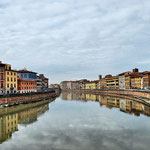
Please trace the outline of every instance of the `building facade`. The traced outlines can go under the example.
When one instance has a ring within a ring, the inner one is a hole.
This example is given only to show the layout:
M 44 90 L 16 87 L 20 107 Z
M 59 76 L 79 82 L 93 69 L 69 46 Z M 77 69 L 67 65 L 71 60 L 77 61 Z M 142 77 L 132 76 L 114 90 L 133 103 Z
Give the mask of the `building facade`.
M 5 64 L 0 61 L 0 95 L 6 94 L 10 94 L 17 93 L 17 72 L 16 70 L 12 70 L 11 67 L 11 65 L 9 64 Z
M 99 81 L 97 80 L 93 81 L 92 81 L 85 83 L 85 89 L 99 89 Z
M 150 87 L 150 72 L 144 72 L 141 80 L 141 89 L 145 89 Z
M 0 95 L 6 94 L 5 93 L 5 65 L 1 63 L 3 62 L 0 62 L 0 63 Z
M 24 93 L 37 92 L 37 82 L 36 73 L 31 71 L 29 71 L 25 69 L 21 70 L 19 70 L 18 73 L 18 79 L 17 77 L 18 83 L 18 92 L 20 93 Z
M 17 93 L 17 71 L 11 69 L 11 65 L 7 64 L 5 66 L 5 92 L 6 94 L 10 94 Z
M 37 91 L 39 92 L 44 91 L 48 89 L 49 81 L 50 80 L 43 75 L 45 74 L 41 74 L 37 75 Z
M 128 71 L 129 72 L 126 72 L 119 74 L 119 89 L 126 89 L 126 76 L 130 75 L 132 73 Z
M 113 76 L 109 78 L 106 78 L 107 88 L 108 89 L 119 89 L 119 77 L 117 76 Z
M 100 89 L 107 89 L 107 85 L 106 78 L 102 78 L 100 81 Z

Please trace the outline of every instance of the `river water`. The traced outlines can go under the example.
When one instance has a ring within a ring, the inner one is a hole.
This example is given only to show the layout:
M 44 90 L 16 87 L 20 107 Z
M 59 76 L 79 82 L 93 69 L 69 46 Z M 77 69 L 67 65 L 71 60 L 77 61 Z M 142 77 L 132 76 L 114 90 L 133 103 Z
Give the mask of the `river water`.
M 100 95 L 82 94 L 64 93 L 52 102 L 48 101 L 39 102 L 34 104 L 30 104 L 7 108 L 0 108 L 0 150 L 150 150 L 150 106 L 128 99 L 109 96 Z

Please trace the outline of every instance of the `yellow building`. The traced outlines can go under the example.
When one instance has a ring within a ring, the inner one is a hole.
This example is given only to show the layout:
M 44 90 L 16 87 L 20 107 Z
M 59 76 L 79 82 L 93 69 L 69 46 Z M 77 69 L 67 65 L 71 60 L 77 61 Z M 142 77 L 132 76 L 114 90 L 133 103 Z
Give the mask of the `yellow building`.
M 85 89 L 99 89 L 99 81 L 95 80 L 97 81 L 92 81 L 85 83 Z
M 6 94 L 13 93 L 17 93 L 17 71 L 11 69 L 11 65 L 7 64 L 5 66 L 5 90 Z
M 108 89 L 118 89 L 119 87 L 119 77 L 118 76 L 114 76 L 110 78 L 106 78 L 107 88 Z
M 125 89 L 131 89 L 131 77 L 130 76 L 126 76 L 125 79 Z
M 60 85 L 58 84 L 53 84 L 49 85 L 49 88 L 60 88 Z
M 131 79 L 131 86 L 132 88 L 141 89 L 142 88 L 142 84 L 141 83 L 142 79 L 139 75 L 139 77 L 135 77 Z

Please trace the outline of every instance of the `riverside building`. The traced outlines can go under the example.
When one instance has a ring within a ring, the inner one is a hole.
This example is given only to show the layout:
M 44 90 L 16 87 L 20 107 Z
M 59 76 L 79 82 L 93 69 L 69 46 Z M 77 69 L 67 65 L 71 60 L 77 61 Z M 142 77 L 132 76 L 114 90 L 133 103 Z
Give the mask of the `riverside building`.
M 12 70 L 11 67 L 11 65 L 9 64 L 5 64 L 0 61 L 0 95 L 6 94 L 10 94 L 17 93 L 17 72 L 16 70 Z
M 45 74 L 41 74 L 37 75 L 37 91 L 39 92 L 44 91 L 48 89 L 49 81 L 50 80 L 43 75 Z
M 16 70 L 12 70 L 11 67 L 11 65 L 10 64 L 5 64 L 5 92 L 6 94 L 10 94 L 17 93 L 17 71 Z
M 18 73 L 18 92 L 20 93 L 24 93 L 37 92 L 37 79 L 36 74 L 38 73 L 30 71 L 29 71 L 25 69 L 17 71 Z
M 3 64 L 0 60 L 0 95 L 3 95 L 5 92 L 5 83 L 4 85 L 5 81 L 5 64 Z

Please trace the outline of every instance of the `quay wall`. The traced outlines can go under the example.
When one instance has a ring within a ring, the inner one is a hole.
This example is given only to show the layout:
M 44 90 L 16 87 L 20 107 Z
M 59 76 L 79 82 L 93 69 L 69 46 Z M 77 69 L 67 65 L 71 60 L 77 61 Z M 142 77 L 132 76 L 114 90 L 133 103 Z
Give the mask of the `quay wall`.
M 101 94 L 105 94 L 109 93 L 107 94 L 122 95 L 134 97 L 141 98 L 149 99 L 150 101 L 150 91 L 138 90 L 110 90 L 94 89 L 95 90 L 89 89 L 74 90 L 72 89 L 63 89 L 62 92 L 73 92 L 86 93 Z
M 15 105 L 24 104 L 31 103 L 44 100 L 58 96 L 57 95 L 55 91 L 53 92 L 47 92 L 41 93 L 25 94 L 14 95 L 8 96 L 4 96 L 0 97 L 0 105 L 1 107 L 6 106 L 11 106 Z

